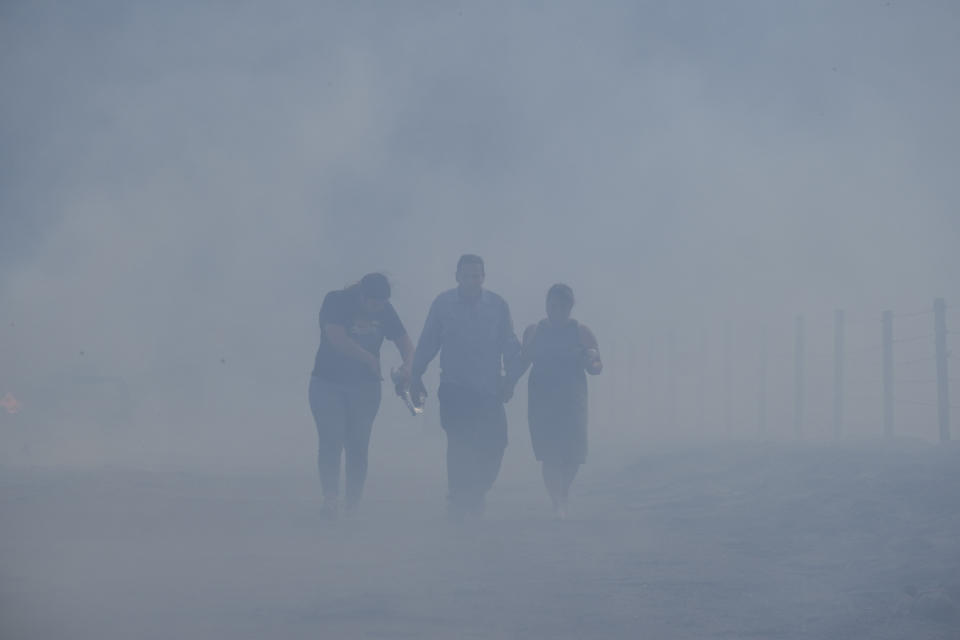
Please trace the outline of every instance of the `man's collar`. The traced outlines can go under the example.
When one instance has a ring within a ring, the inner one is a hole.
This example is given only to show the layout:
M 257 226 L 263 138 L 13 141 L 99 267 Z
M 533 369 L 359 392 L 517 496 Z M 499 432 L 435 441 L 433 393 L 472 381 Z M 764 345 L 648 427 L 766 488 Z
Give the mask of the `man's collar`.
M 457 299 L 462 302 L 469 303 L 476 303 L 480 301 L 484 295 L 485 291 L 482 287 L 479 293 L 476 297 L 468 297 L 464 295 L 459 285 L 456 289 L 457 295 Z

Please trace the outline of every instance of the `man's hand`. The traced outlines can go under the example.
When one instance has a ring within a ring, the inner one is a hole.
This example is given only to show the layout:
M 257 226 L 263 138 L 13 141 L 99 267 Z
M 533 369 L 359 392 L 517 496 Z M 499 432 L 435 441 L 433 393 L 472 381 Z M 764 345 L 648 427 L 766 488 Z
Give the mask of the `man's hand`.
M 399 389 L 405 389 L 409 387 L 411 380 L 411 370 L 409 366 L 403 365 L 392 374 L 392 379 Z
M 422 406 L 427 396 L 427 391 L 421 377 L 415 377 L 410 381 L 409 388 L 412 402 L 417 406 Z

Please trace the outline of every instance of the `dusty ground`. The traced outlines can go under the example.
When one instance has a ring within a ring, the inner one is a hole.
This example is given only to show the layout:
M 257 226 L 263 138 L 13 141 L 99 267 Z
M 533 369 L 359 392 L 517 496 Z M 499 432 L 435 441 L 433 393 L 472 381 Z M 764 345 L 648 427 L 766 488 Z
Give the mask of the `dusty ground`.
M 172 469 L 147 471 L 115 468 L 78 470 L 6 469 L 0 472 L 0 636 L 4 638 L 509 638 L 842 638 L 847 639 L 960 638 L 960 448 L 911 444 L 904 447 L 750 445 L 663 449 L 621 458 L 628 461 L 601 469 L 587 467 L 576 487 L 571 518 L 563 523 L 552 520 L 538 483 L 505 474 L 491 495 L 487 519 L 471 526 L 454 526 L 444 521 L 439 469 L 373 472 L 363 511 L 331 527 L 317 518 L 315 477 L 309 473 L 208 474 Z

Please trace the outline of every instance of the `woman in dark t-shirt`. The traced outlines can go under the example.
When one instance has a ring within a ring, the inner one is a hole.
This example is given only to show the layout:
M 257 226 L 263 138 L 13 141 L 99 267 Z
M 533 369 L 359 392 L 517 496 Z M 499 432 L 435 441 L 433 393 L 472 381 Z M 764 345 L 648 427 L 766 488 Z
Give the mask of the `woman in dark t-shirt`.
M 602 369 L 596 338 L 588 328 L 570 317 L 574 301 L 572 289 L 565 284 L 555 284 L 548 292 L 546 303 L 547 318 L 527 328 L 523 336 L 523 356 L 526 363 L 532 363 L 528 384 L 528 419 L 532 444 L 536 458 L 542 463 L 543 478 L 557 516 L 563 519 L 566 515 L 569 489 L 580 465 L 585 462 L 587 453 L 587 382 L 585 373 L 599 374 Z
M 339 512 L 339 488 L 341 457 L 345 454 L 345 507 L 349 510 L 356 506 L 361 496 L 366 476 L 369 442 L 373 422 L 379 408 L 381 393 L 380 349 L 384 339 L 394 342 L 404 360 L 396 381 L 402 384 L 409 380 L 414 348 L 399 317 L 389 301 L 391 286 L 383 274 L 373 273 L 363 277 L 359 283 L 325 295 L 319 315 L 321 338 L 309 387 L 309 398 L 318 433 L 318 465 L 324 499 L 323 514 L 334 519 Z

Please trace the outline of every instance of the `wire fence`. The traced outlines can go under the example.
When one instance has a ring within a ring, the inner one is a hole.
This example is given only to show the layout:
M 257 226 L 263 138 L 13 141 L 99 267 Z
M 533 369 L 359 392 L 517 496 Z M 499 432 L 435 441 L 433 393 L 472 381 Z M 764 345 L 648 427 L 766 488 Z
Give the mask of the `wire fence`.
M 607 351 L 611 384 L 604 389 L 593 410 L 603 420 L 671 431 L 695 431 L 715 422 L 728 433 L 776 435 L 799 438 L 839 438 L 870 433 L 852 431 L 873 425 L 871 435 L 908 435 L 948 441 L 951 437 L 951 412 L 960 409 L 960 377 L 950 376 L 949 369 L 960 357 L 949 350 L 949 339 L 960 331 L 948 328 L 948 319 L 960 327 L 960 312 L 937 298 L 929 308 L 902 312 L 884 311 L 871 320 L 861 315 L 851 320 L 843 310 L 834 311 L 832 324 L 823 313 L 808 321 L 805 316 L 796 316 L 791 323 L 739 335 L 728 323 L 712 333 L 706 330 L 681 345 L 674 330 L 664 340 L 650 339 L 646 345 Z

